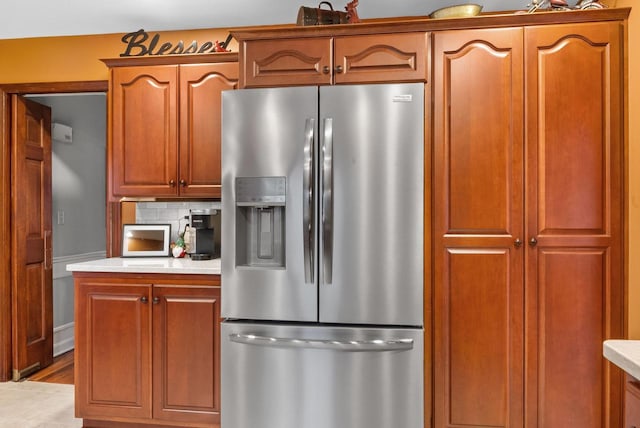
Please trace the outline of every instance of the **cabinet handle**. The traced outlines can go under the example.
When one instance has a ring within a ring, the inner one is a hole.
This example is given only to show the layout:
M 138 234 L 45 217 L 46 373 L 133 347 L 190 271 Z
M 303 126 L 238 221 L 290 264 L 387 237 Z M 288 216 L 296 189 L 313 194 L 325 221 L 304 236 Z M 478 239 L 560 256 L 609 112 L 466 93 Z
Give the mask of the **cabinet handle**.
M 532 237 L 529 242 L 529 244 L 531 247 L 535 247 L 536 246 L 538 242 L 536 238 L 534 237 Z
M 342 73 L 343 71 L 343 67 L 340 65 L 339 64 L 336 68 L 336 72 L 338 73 Z
M 518 238 L 514 241 L 514 245 L 516 248 L 520 248 L 522 245 L 522 240 L 519 238 Z
M 329 66 L 324 66 L 322 70 L 324 74 L 328 74 L 330 73 L 330 69 Z
M 179 183 L 181 185 L 179 186 L 185 187 L 187 186 L 187 182 L 183 179 L 181 179 Z
M 153 297 L 152 301 L 154 305 L 155 304 L 159 304 L 160 303 L 160 299 L 157 297 Z
M 174 181 L 173 179 L 169 181 L 170 188 L 171 187 L 175 187 L 176 184 L 175 179 Z
M 148 302 L 148 298 L 146 296 L 142 296 L 140 299 L 140 301 L 144 304 L 146 304 Z

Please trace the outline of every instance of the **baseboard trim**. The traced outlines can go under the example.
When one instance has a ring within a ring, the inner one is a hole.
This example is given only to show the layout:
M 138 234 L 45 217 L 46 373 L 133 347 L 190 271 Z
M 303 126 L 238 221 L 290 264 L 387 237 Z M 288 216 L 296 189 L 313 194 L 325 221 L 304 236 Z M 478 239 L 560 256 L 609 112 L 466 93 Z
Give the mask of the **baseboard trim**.
M 62 354 L 74 349 L 74 321 L 54 328 L 53 335 L 54 342 L 53 349 L 54 358 L 55 357 Z

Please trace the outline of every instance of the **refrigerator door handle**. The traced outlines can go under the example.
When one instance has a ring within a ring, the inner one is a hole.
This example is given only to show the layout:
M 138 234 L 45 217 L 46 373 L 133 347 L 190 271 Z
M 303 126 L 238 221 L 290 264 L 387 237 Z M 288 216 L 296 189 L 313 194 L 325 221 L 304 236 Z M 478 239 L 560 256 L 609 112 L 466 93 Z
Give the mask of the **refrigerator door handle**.
M 322 160 L 323 164 L 321 169 L 322 193 L 322 219 L 323 241 L 323 256 L 324 284 L 331 284 L 332 280 L 332 260 L 333 238 L 333 135 L 333 122 L 332 118 L 325 118 L 323 121 L 323 128 L 324 132 L 322 150 Z
M 349 340 L 345 341 L 335 340 L 307 339 L 284 338 L 263 336 L 251 334 L 230 334 L 229 339 L 233 342 L 242 344 L 271 347 L 287 348 L 326 350 L 349 352 L 375 352 L 404 351 L 413 349 L 414 340 L 409 338 L 389 340 L 378 339 L 370 340 Z
M 305 283 L 314 283 L 313 275 L 314 257 L 313 249 L 315 245 L 314 240 L 314 218 L 313 201 L 314 197 L 313 184 L 313 177 L 314 173 L 313 162 L 315 120 L 312 118 L 307 118 L 305 124 L 304 162 L 303 181 L 303 236 Z

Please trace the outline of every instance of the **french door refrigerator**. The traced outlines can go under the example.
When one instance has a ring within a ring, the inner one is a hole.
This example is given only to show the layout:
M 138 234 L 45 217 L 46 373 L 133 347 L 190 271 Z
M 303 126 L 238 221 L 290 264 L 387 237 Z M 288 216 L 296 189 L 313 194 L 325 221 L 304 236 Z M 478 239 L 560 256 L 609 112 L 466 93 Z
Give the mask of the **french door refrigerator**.
M 222 428 L 422 428 L 424 416 L 423 335 L 424 84 L 402 84 L 296 87 L 224 91 L 222 124 L 223 134 L 222 236 L 221 419 Z

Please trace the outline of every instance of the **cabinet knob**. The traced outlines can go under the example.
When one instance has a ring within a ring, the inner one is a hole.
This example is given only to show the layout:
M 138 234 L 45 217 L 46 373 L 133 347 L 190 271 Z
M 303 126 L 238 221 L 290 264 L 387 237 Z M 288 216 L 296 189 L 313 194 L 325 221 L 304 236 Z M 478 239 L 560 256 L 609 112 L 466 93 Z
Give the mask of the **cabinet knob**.
M 529 242 L 529 244 L 531 247 L 535 247 L 536 246 L 538 242 L 536 238 L 534 237 L 532 237 Z
M 338 73 L 342 73 L 343 71 L 343 67 L 340 65 L 339 64 L 336 68 L 336 72 Z
M 140 301 L 144 304 L 146 304 L 148 302 L 148 298 L 146 296 L 142 296 L 140 299 Z
M 514 245 L 516 248 L 520 248 L 521 247 L 523 243 L 521 239 L 519 238 L 518 238 L 514 241 Z
M 153 297 L 153 301 L 152 299 L 153 304 L 158 304 L 160 303 L 160 299 L 157 297 Z
M 185 180 L 183 179 L 181 179 L 179 183 L 181 185 L 179 186 L 186 187 L 187 185 L 187 184 Z
M 170 188 L 171 187 L 175 187 L 176 184 L 175 179 L 174 181 L 173 179 L 169 181 Z
M 322 71 L 324 74 L 328 74 L 330 73 L 330 69 L 329 66 L 324 66 L 322 70 Z

